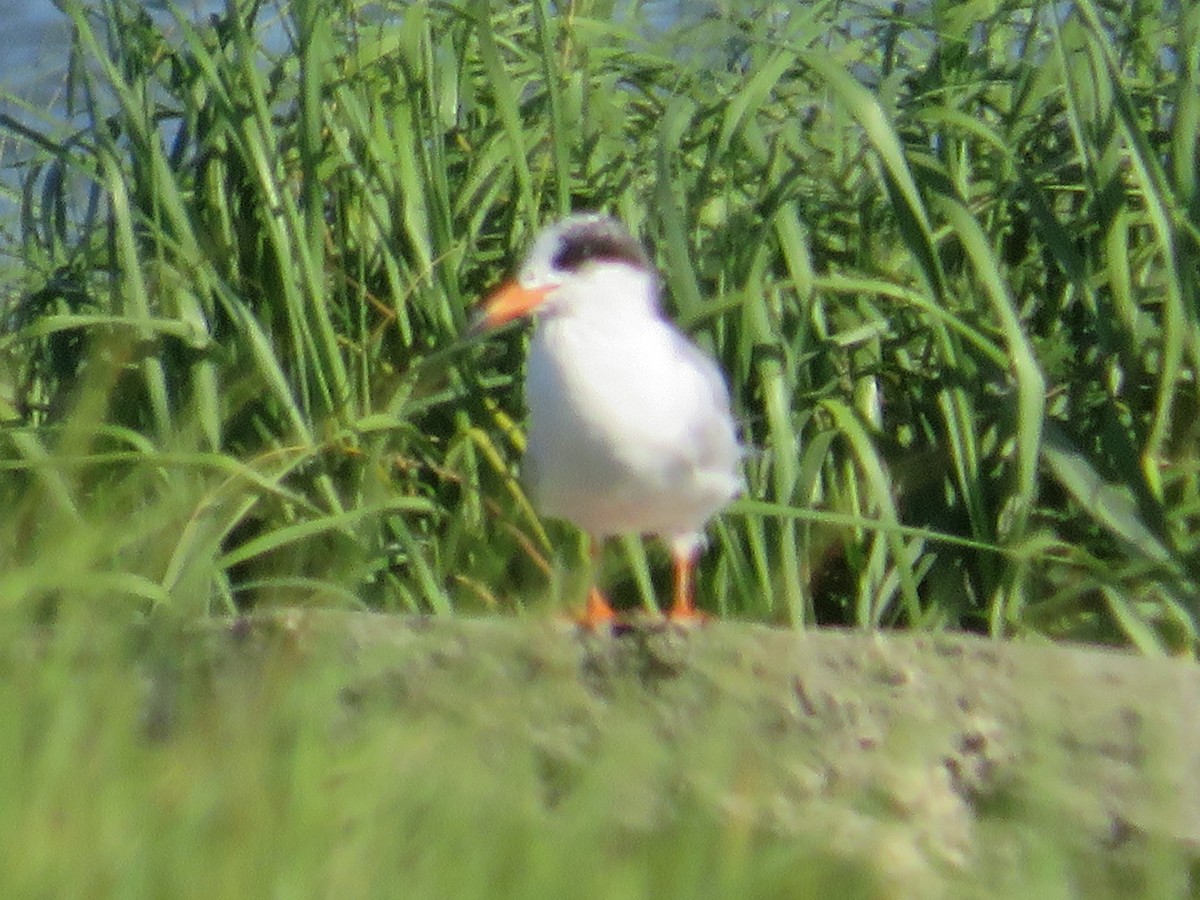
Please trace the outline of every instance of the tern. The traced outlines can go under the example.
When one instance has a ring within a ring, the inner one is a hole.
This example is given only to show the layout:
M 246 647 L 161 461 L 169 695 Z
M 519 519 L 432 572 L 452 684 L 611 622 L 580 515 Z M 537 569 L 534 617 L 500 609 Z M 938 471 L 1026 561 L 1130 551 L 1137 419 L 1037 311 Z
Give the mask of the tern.
M 643 246 L 616 219 L 597 213 L 577 213 L 539 231 L 515 276 L 486 298 L 474 329 L 488 331 L 519 318 L 534 317 L 535 326 L 526 361 L 525 394 L 529 417 L 521 480 L 540 515 L 567 520 L 590 538 L 593 578 L 581 623 L 589 627 L 612 623 L 617 615 L 594 583 L 595 562 L 607 538 L 632 533 L 657 536 L 670 548 L 674 561 L 674 593 L 668 619 L 685 622 L 703 619 L 694 602 L 694 569 L 703 548 L 705 524 L 742 490 L 741 455 L 726 382 L 719 366 L 666 319 L 660 307 L 659 278 Z

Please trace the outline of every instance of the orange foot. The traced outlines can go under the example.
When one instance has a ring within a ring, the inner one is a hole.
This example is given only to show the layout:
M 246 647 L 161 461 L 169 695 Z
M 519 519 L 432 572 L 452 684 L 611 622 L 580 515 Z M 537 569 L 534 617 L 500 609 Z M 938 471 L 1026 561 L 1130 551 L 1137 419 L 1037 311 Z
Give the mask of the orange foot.
M 593 587 L 589 592 L 586 606 L 584 611 L 577 621 L 580 626 L 589 630 L 595 630 L 603 628 L 610 628 L 616 624 L 617 616 L 608 601 L 600 591 Z

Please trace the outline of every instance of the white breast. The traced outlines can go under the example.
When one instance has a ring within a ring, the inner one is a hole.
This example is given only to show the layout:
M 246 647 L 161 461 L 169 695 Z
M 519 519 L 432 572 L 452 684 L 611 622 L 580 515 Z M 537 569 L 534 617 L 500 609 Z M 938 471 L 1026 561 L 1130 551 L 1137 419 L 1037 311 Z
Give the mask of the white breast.
M 715 365 L 661 317 L 583 303 L 539 321 L 528 357 L 526 390 L 530 416 L 525 478 L 534 502 L 545 515 L 562 518 L 599 537 L 625 533 L 653 533 L 672 540 L 693 538 L 718 509 L 740 490 L 739 452 L 725 384 Z

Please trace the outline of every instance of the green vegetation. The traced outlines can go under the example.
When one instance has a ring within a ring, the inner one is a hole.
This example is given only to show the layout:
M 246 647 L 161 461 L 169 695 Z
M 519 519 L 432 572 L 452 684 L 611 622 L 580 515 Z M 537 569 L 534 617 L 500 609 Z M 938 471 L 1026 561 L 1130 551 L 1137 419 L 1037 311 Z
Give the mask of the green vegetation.
M 64 4 L 75 28 L 64 121 L 26 112 L 3 119 L 19 179 L 21 280 L 9 290 L 5 336 L 6 600 L 35 607 L 62 590 L 199 613 L 279 600 L 438 612 L 570 602 L 575 554 L 564 530 L 548 538 L 512 477 L 520 450 L 519 338 L 471 348 L 460 338 L 473 303 L 513 262 L 536 225 L 571 208 L 615 211 L 653 242 L 677 316 L 725 363 L 745 426 L 749 495 L 718 524 L 701 594 L 721 614 L 790 623 L 902 624 L 1131 642 L 1144 651 L 1189 649 L 1196 637 L 1198 534 L 1196 227 L 1197 13 L 1190 5 L 1148 4 L 1132 22 L 1083 1 L 1056 16 L 1049 4 L 935 4 L 917 20 L 828 2 L 711 16 L 660 34 L 605 4 L 411 4 L 392 12 L 325 0 L 301 0 L 272 20 L 258 4 L 239 4 L 202 26 L 179 14 L 163 24 L 134 3 Z M 653 604 L 660 566 L 630 542 L 626 602 Z M 70 561 L 42 551 L 70 539 Z
M 376 722 L 352 740 L 322 731 L 344 710 L 328 677 L 265 678 L 223 693 L 201 678 L 160 746 L 143 740 L 147 702 L 140 674 L 171 647 L 177 622 L 280 606 L 547 617 L 579 602 L 578 549 L 568 527 L 538 521 L 515 476 L 521 449 L 521 332 L 481 342 L 463 338 L 475 302 L 511 267 L 538 225 L 572 209 L 601 208 L 620 216 L 653 247 L 673 313 L 725 366 L 744 428 L 748 493 L 715 524 L 699 580 L 700 605 L 724 617 L 779 624 L 948 629 L 1128 645 L 1147 655 L 1195 653 L 1200 604 L 1200 4 L 1051 2 L 719 3 L 667 25 L 626 2 L 411 2 L 233 0 L 208 19 L 127 0 L 61 0 L 74 31 L 59 107 L 45 111 L 8 97 L 0 109 L 0 200 L 15 211 L 0 230 L 0 622 L 16 648 L 1 656 L 4 769 L 30 765 L 30 782 L 0 784 L 0 821 L 26 837 L 0 866 L 0 880 L 40 893 L 148 893 L 214 877 L 204 896 L 237 895 L 251 873 L 223 860 L 235 837 L 262 841 L 240 861 L 267 865 L 276 893 L 384 893 L 395 871 L 421 871 L 413 895 L 608 894 L 616 872 L 636 895 L 782 896 L 821 888 L 847 873 L 790 843 L 739 835 L 711 809 L 610 857 L 608 879 L 589 881 L 564 859 L 593 859 L 604 821 L 563 829 L 514 782 L 487 792 L 489 770 L 457 755 L 458 732 Z M 604 574 L 619 605 L 656 607 L 669 573 L 657 550 L 630 539 L 613 550 Z M 441 836 L 395 856 L 384 829 L 427 827 Z M 163 825 L 153 855 L 114 822 L 133 818 Z M 55 834 L 64 827 L 81 865 L 55 874 Z M 420 782 L 431 759 L 461 761 L 464 777 Z M 344 840 L 346 884 L 314 855 Z M 482 822 L 509 841 L 473 857 Z M 326 789 L 349 814 L 325 819 Z M 610 768 L 627 747 L 595 750 Z M 26 645 L 31 621 L 54 632 Z

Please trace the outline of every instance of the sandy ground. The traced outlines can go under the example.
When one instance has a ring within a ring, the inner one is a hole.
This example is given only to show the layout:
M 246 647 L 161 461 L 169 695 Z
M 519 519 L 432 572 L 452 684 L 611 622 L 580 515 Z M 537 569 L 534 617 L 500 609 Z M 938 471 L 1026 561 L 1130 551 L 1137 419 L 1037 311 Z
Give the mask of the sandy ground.
M 681 794 L 734 820 L 822 844 L 836 854 L 877 864 L 893 896 L 991 895 L 1008 874 L 1035 863 L 1047 846 L 1071 861 L 1074 883 L 1103 894 L 1139 893 L 1164 859 L 1170 871 L 1195 872 L 1200 852 L 1200 669 L 1188 661 L 1145 659 L 1121 652 L 945 636 L 785 630 L 719 621 L 688 631 L 651 622 L 616 634 L 587 634 L 563 622 L 410 618 L 368 614 L 285 610 L 224 623 L 209 636 L 218 655 L 245 660 L 285 648 L 314 664 L 338 666 L 340 703 L 350 717 L 375 712 L 463 722 L 486 742 L 528 746 L 538 759 L 545 803 L 560 802 L 616 739 L 628 748 L 612 781 L 615 807 L 631 828 L 652 828 Z

